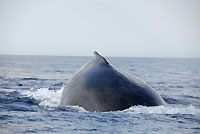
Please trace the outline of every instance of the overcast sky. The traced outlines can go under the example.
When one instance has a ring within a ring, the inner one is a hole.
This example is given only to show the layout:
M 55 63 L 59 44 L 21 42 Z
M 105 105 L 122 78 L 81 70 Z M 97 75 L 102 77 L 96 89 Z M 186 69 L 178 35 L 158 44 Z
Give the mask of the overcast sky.
M 95 49 L 105 56 L 134 57 L 168 57 L 191 58 L 200 58 L 200 0 L 53 0 L 0 0 L 0 54 L 40 55 L 49 55 L 92 56 Z

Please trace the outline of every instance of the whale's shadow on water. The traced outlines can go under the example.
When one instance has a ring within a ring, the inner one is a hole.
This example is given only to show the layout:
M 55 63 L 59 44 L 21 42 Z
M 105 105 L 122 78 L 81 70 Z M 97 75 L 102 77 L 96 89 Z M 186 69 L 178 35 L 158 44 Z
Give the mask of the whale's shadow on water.
M 131 77 L 128 75 L 119 71 L 109 64 L 107 60 L 102 56 L 95 51 L 95 58 L 85 65 L 77 72 L 74 75 L 68 82 L 66 86 L 63 91 L 60 103 L 60 106 L 65 106 L 69 105 L 82 107 L 88 111 L 98 111 L 102 112 L 109 111 L 114 111 L 123 110 L 135 105 L 152 106 L 166 105 L 166 103 L 161 96 L 157 94 L 155 90 L 147 84 L 141 81 L 134 77 Z

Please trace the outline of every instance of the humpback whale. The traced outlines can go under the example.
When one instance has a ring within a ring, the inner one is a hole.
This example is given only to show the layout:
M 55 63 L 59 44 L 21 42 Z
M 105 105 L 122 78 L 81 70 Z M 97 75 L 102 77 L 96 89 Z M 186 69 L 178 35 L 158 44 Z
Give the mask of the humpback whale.
M 133 76 L 130 76 L 126 74 L 121 72 L 117 69 L 110 65 L 108 61 L 102 56 L 95 51 L 94 54 L 95 58 L 85 65 L 78 71 L 74 74 L 65 87 L 62 94 L 60 104 L 61 106 L 70 105 L 78 106 L 82 107 L 88 111 L 101 111 L 99 112 L 112 111 L 123 110 L 135 105 L 152 106 L 165 105 L 166 103 L 160 95 L 156 93 L 155 89 L 138 79 Z

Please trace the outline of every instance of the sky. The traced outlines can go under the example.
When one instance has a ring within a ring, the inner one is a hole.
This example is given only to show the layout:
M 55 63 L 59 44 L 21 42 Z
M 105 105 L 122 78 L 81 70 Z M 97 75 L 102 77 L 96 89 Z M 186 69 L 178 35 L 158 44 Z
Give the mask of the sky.
M 0 0 L 0 54 L 23 55 L 47 55 L 70 56 L 93 56 L 93 51 L 97 51 L 105 56 L 124 57 L 155 57 L 200 58 L 200 0 Z

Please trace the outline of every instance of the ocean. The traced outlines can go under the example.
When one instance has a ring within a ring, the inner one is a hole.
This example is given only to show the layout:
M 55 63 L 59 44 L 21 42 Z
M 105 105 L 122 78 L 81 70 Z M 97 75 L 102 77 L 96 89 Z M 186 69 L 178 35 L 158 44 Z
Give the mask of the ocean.
M 5 134 L 38 133 L 43 134 L 50 133 L 54 134 L 73 133 L 84 133 L 88 134 L 103 133 L 107 134 L 108 133 L 114 134 L 120 133 L 124 134 L 128 133 L 145 134 L 185 134 L 200 133 L 200 59 L 157 58 L 138 58 L 106 57 L 109 63 L 130 75 L 133 75 L 155 88 L 158 93 L 162 96 L 167 103 L 167 106 L 157 106 L 153 107 L 139 106 L 133 106 L 122 111 L 102 112 L 90 112 L 81 107 L 75 106 L 69 106 L 63 107 L 59 106 L 62 91 L 68 81 L 79 68 L 91 60 L 94 57 L 52 56 L 18 56 L 0 55 L 0 134 Z

